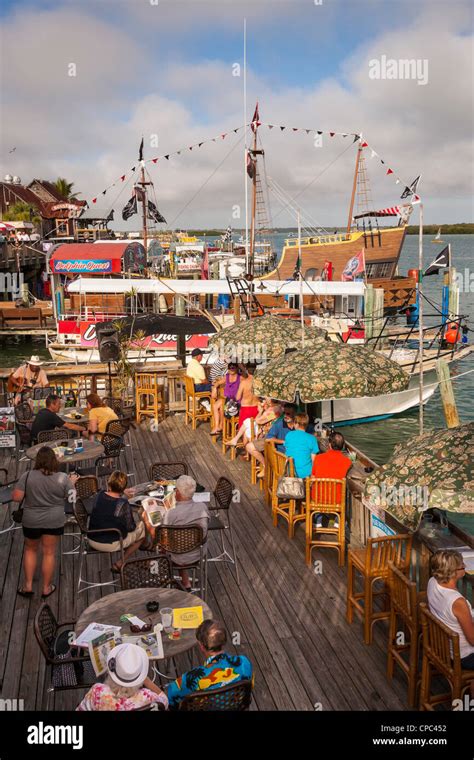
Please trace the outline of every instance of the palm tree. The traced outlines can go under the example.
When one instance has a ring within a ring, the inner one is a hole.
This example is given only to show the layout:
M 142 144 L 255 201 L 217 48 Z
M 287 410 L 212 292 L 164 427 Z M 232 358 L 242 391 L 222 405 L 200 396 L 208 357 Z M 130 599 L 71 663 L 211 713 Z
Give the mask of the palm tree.
M 8 211 L 3 214 L 3 220 L 7 222 L 10 221 L 16 221 L 31 222 L 36 225 L 40 225 L 41 221 L 41 218 L 36 209 L 23 201 L 18 201 L 15 203 L 8 206 Z
M 68 200 L 76 199 L 78 194 L 79 193 L 72 193 L 72 189 L 74 184 L 73 182 L 69 182 L 64 178 L 58 177 L 56 181 L 53 183 L 56 189 L 60 195 L 64 198 Z

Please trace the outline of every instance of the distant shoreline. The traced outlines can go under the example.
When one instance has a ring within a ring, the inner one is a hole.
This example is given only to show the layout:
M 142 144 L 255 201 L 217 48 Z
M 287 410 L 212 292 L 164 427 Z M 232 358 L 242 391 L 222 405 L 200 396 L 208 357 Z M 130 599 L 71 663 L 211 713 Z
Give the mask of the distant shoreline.
M 474 234 L 474 223 L 456 223 L 442 225 L 436 224 L 424 225 L 424 234 L 429 235 L 435 235 L 441 228 L 441 236 L 445 235 L 464 234 Z M 226 230 L 210 229 L 206 230 L 202 229 L 197 230 L 193 229 L 188 231 L 189 235 L 213 237 L 217 237 L 223 234 Z M 274 228 L 273 233 L 296 233 L 296 228 Z M 407 229 L 407 235 L 413 235 L 418 234 L 419 230 L 418 225 L 409 225 Z M 233 233 L 240 233 L 244 230 L 234 229 Z M 344 230 L 338 228 L 339 233 Z M 327 228 L 330 229 L 337 229 L 335 228 Z

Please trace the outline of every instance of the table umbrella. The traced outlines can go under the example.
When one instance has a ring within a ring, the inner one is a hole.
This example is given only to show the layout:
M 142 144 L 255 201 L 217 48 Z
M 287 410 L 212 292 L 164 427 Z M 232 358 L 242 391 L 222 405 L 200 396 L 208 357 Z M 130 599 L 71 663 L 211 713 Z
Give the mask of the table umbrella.
M 261 359 L 270 361 L 282 355 L 289 348 L 300 348 L 302 341 L 302 329 L 299 321 L 270 315 L 266 315 L 241 322 L 224 329 L 211 337 L 208 343 L 224 355 L 235 356 L 240 359 L 240 355 L 244 352 Z M 304 331 L 305 344 L 313 344 L 326 341 L 326 332 L 318 327 L 305 326 Z
M 272 362 L 264 369 L 258 370 L 255 377 L 254 388 L 257 394 L 292 403 L 298 398 L 305 403 L 327 400 L 331 400 L 331 416 L 333 420 L 333 403 L 335 399 L 376 396 L 405 390 L 409 383 L 409 377 L 397 363 L 370 349 L 357 345 L 349 345 L 340 343 L 324 342 L 313 347 L 288 353 Z
M 417 530 L 425 509 L 436 508 L 452 512 L 474 514 L 474 422 L 454 428 L 428 431 L 420 436 L 413 437 L 396 447 L 392 456 L 386 463 L 371 474 L 366 481 L 363 502 L 369 508 L 377 508 L 385 510 L 404 526 L 412 530 Z

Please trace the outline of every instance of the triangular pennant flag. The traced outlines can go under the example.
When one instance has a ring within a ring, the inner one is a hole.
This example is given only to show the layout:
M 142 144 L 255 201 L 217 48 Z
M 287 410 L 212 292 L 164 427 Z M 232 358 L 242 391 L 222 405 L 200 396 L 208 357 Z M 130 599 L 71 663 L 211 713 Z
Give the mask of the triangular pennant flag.
M 107 190 L 106 188 L 103 192 L 102 190 L 102 195 L 104 195 L 105 197 Z
M 181 150 L 179 150 L 178 152 L 177 150 L 177 155 L 180 155 L 181 154 Z
M 400 183 L 400 179 L 398 177 L 396 180 L 396 184 L 399 184 Z
M 293 131 L 298 131 L 298 128 L 292 128 Z
M 322 135 L 324 133 L 321 131 L 317 131 L 318 136 L 319 135 Z
M 200 147 L 205 143 L 202 142 L 197 145 Z
M 381 159 L 381 163 L 384 164 L 385 164 L 385 161 Z
M 311 132 L 311 130 L 309 129 L 304 130 L 306 131 L 306 134 L 310 134 Z
M 237 128 L 232 131 L 235 133 L 239 132 L 238 131 L 238 128 Z
M 216 138 L 214 138 L 213 137 L 212 142 L 216 142 Z
M 275 125 L 270 125 L 269 123 L 268 127 L 270 130 L 274 128 L 272 127 Z
M 414 199 L 413 197 L 412 203 L 417 202 L 421 201 L 420 200 L 420 196 L 416 195 L 414 195 Z
M 125 176 L 127 175 L 122 175 L 120 179 L 121 179 L 122 183 L 125 179 Z
M 347 134 L 342 134 L 342 137 L 345 138 L 349 135 Z
M 133 166 L 130 171 L 133 172 L 136 170 L 136 166 Z
M 191 152 L 193 148 L 193 146 L 190 146 L 189 149 Z
M 97 202 L 97 198 L 93 198 L 95 199 L 92 199 L 92 203 L 95 204 Z
M 353 144 L 354 143 L 360 139 L 360 136 L 356 134 L 354 136 Z
M 280 126 L 280 130 L 283 131 L 285 128 L 285 126 Z
M 334 132 L 329 132 L 329 135 L 332 137 L 334 137 L 336 133 Z
M 153 159 L 152 160 L 152 161 L 155 165 L 159 159 L 158 160 L 158 156 L 157 158 Z
M 388 167 L 386 174 L 387 175 L 393 174 L 393 171 L 389 168 Z
M 362 148 L 368 147 L 368 144 L 365 140 L 361 145 Z
M 227 134 L 228 133 L 223 133 L 225 134 L 221 134 L 221 138 L 224 139 L 225 139 L 225 138 Z
M 170 154 L 164 156 L 166 160 L 169 160 Z

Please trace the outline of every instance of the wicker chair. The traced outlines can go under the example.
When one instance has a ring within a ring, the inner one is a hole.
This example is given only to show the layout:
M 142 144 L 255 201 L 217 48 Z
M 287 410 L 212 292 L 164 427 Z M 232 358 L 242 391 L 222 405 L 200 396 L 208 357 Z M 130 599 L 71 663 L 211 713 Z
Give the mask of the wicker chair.
M 100 555 L 102 552 L 91 547 L 88 538 L 94 538 L 95 533 L 110 533 L 114 541 L 120 541 L 120 560 L 123 565 L 124 559 L 122 533 L 116 528 L 88 530 L 89 516 L 85 507 L 81 499 L 77 499 L 73 506 L 75 518 L 81 533 L 81 538 L 79 552 L 80 556 L 79 565 L 77 590 L 79 594 L 86 589 L 115 585 L 119 582 L 113 579 L 109 581 L 97 582 L 88 581 L 82 574 L 85 561 L 88 555 Z M 111 559 L 113 553 L 108 553 Z
M 205 541 L 202 527 L 197 525 L 176 526 L 160 526 L 156 528 L 155 537 L 155 546 L 168 555 L 183 555 L 199 549 L 200 556 L 198 561 L 189 565 L 179 563 L 171 561 L 173 568 L 181 570 L 191 570 L 194 576 L 197 570 L 199 575 L 199 591 L 203 598 L 206 599 L 207 593 L 207 576 L 204 547 Z M 197 590 L 196 586 L 192 590 Z
M 94 475 L 80 476 L 76 482 L 75 486 L 77 497 L 83 500 L 87 499 L 96 494 L 99 490 L 99 483 L 97 477 Z
M 73 432 L 65 428 L 61 428 L 57 429 L 38 432 L 37 441 L 38 444 L 55 441 L 60 441 L 65 440 L 69 438 Z
M 235 684 L 231 684 L 227 686 L 196 692 L 185 697 L 180 704 L 179 709 L 182 711 L 245 711 L 249 709 L 252 696 L 252 682 L 249 680 L 243 680 Z
M 20 451 L 23 451 L 31 445 L 31 428 L 26 424 L 16 421 L 15 427 L 18 438 Z
M 124 405 L 122 400 L 117 398 L 111 397 L 104 397 L 103 400 L 104 404 L 110 408 L 120 417 L 123 413 L 123 407 Z
M 168 557 L 160 555 L 138 559 L 125 562 L 121 571 L 121 582 L 123 590 L 143 588 L 175 588 L 184 591 L 184 588 L 180 582 L 173 578 L 172 568 L 171 563 Z
M 175 480 L 182 475 L 188 475 L 188 467 L 186 463 L 182 462 L 156 462 L 151 465 L 150 472 L 150 480 L 162 481 Z
M 33 420 L 34 416 L 33 410 L 28 402 L 20 402 L 15 408 L 15 419 L 17 422 L 24 423 L 30 422 Z
M 122 420 L 118 419 L 116 420 L 111 420 L 107 423 L 105 433 L 107 434 L 109 433 L 123 437 L 128 431 L 129 427 L 124 424 Z
M 50 693 L 56 691 L 90 688 L 97 680 L 89 655 L 82 655 L 76 654 L 69 644 L 69 637 L 75 626 L 75 621 L 58 623 L 49 605 L 45 603 L 37 611 L 34 622 L 34 633 L 47 664 L 50 674 L 50 685 L 48 689 L 48 703 Z
M 239 570 L 233 535 L 231 519 L 231 505 L 233 501 L 235 489 L 234 485 L 231 481 L 224 477 L 220 477 L 217 482 L 213 493 L 215 504 L 209 507 L 211 517 L 207 531 L 218 531 L 220 536 L 221 544 L 221 553 L 214 557 L 208 557 L 207 562 L 223 562 L 234 565 L 236 574 L 236 579 L 239 586 L 240 584 Z M 228 552 L 225 543 L 225 535 L 227 530 L 228 532 L 231 552 Z
M 420 607 L 420 612 L 423 635 L 423 655 L 420 700 L 420 710 L 427 710 L 432 711 L 436 705 L 445 702 L 452 704 L 454 700 L 461 700 L 464 693 L 469 687 L 474 678 L 474 670 L 466 670 L 461 668 L 459 634 L 445 625 L 429 611 L 426 605 L 422 603 Z M 431 695 L 431 685 L 432 669 L 446 678 L 451 690 L 443 694 Z
M 206 400 L 210 403 L 211 397 L 211 390 L 198 392 L 195 389 L 194 382 L 191 377 L 185 376 L 185 391 L 186 397 L 185 420 L 185 424 L 188 425 L 190 421 L 194 431 L 196 429 L 198 421 L 207 421 L 211 420 L 211 411 L 204 408 L 199 402 Z
M 345 564 L 345 521 L 346 479 L 317 478 L 309 477 L 306 480 L 306 564 L 311 565 L 312 553 L 313 549 L 322 547 L 335 549 L 338 553 L 338 562 L 340 566 Z M 314 520 L 318 515 L 331 516 L 337 519 L 338 523 L 337 527 L 330 527 L 318 526 Z

